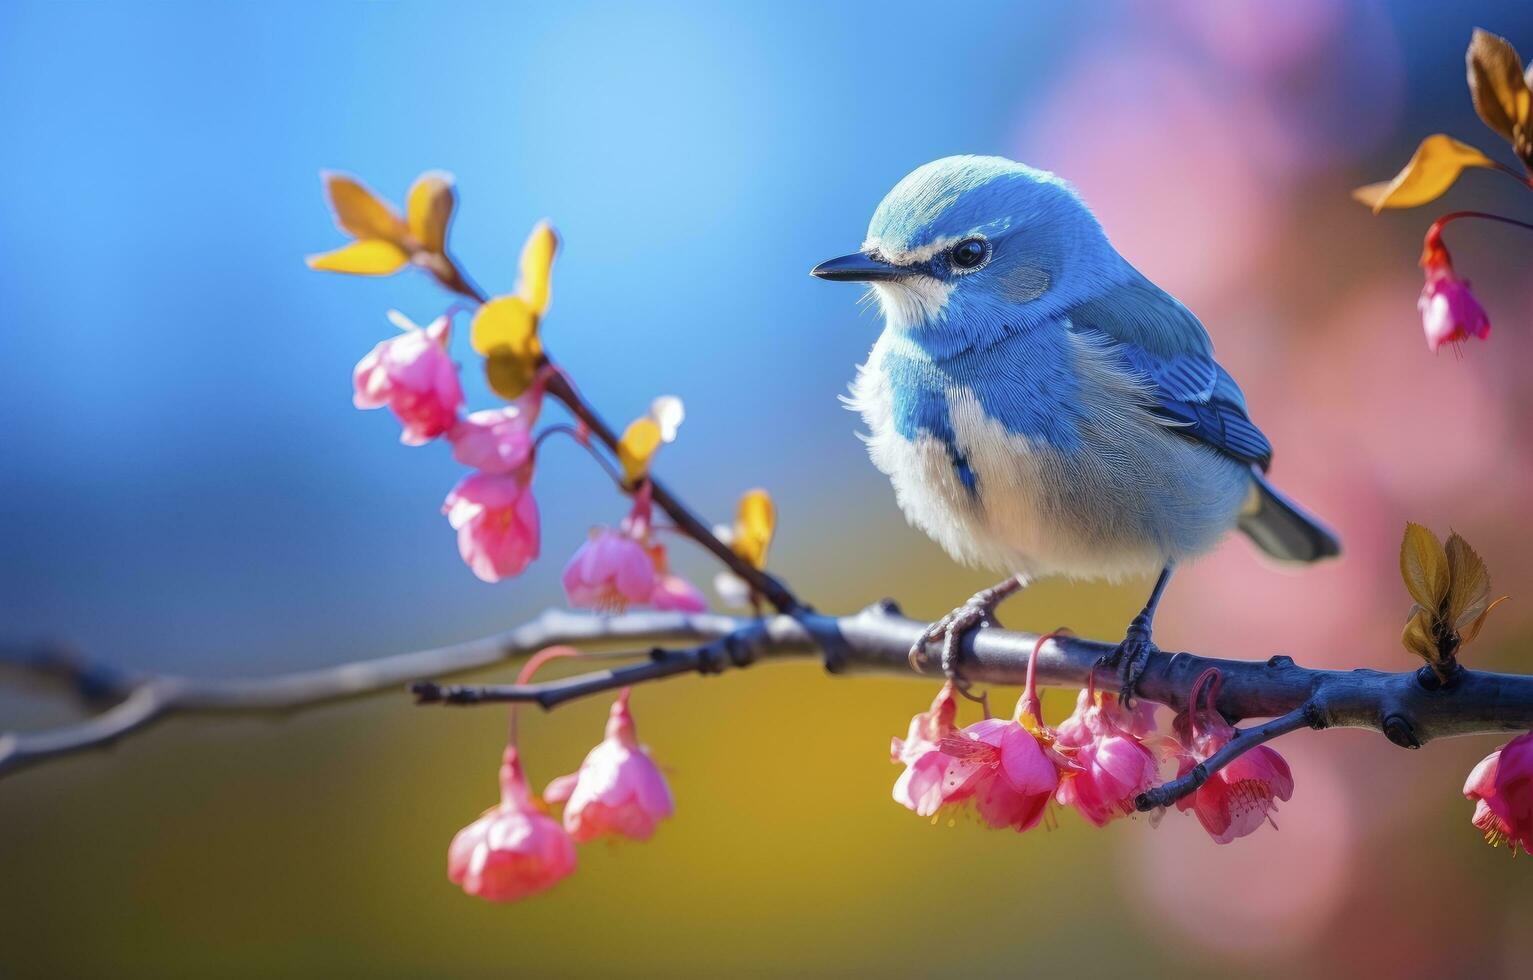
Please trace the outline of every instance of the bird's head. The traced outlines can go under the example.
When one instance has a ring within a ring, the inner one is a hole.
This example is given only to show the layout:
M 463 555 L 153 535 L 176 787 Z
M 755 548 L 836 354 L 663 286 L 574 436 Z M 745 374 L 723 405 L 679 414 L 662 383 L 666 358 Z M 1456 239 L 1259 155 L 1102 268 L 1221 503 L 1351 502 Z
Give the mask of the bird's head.
M 1018 329 L 1049 318 L 1120 279 L 1123 262 L 1109 244 L 1095 218 L 1070 186 L 1053 175 L 997 156 L 951 156 L 924 165 L 902 179 L 877 207 L 860 251 L 822 263 L 811 272 L 821 279 L 869 283 L 891 328 L 911 331 L 934 346 L 953 350 L 994 341 L 998 331 Z

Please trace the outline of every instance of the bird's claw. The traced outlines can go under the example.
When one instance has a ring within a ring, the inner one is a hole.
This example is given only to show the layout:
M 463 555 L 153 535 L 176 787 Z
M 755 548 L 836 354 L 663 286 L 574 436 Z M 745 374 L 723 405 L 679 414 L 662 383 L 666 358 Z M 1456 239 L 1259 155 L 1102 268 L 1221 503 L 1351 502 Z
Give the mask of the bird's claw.
M 925 628 L 910 650 L 908 657 L 912 669 L 922 672 L 929 663 L 926 648 L 940 637 L 942 641 L 941 652 L 941 665 L 944 675 L 960 687 L 966 686 L 958 673 L 958 663 L 961 658 L 962 639 L 970 630 L 1000 625 L 993 612 L 998 599 L 991 596 L 988 590 L 975 596 Z
M 1136 618 L 1129 628 L 1123 640 L 1108 654 L 1099 659 L 1096 666 L 1100 668 L 1109 668 L 1118 673 L 1121 680 L 1119 699 L 1125 707 L 1131 706 L 1137 694 L 1136 689 L 1152 654 L 1158 649 L 1153 643 L 1150 628 Z

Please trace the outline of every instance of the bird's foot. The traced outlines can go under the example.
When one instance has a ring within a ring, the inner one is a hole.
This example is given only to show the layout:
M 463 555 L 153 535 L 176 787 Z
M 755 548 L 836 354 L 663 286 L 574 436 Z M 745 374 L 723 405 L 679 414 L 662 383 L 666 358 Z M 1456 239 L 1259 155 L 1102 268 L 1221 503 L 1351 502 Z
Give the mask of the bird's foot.
M 942 641 L 941 652 L 941 667 L 946 677 L 961 688 L 967 687 L 958 673 L 962 640 L 967 633 L 976 628 L 999 627 L 1000 623 L 994 614 L 997 606 L 1021 587 L 1014 579 L 978 592 L 967 601 L 927 627 L 909 650 L 909 661 L 913 670 L 921 671 L 929 664 L 926 648 L 940 637 Z
M 1111 669 L 1118 673 L 1121 680 L 1119 698 L 1125 707 L 1131 706 L 1137 694 L 1137 685 L 1149 661 L 1150 655 L 1158 650 L 1152 640 L 1152 634 L 1148 621 L 1141 615 L 1131 622 L 1124 638 L 1113 651 L 1098 660 L 1096 667 Z

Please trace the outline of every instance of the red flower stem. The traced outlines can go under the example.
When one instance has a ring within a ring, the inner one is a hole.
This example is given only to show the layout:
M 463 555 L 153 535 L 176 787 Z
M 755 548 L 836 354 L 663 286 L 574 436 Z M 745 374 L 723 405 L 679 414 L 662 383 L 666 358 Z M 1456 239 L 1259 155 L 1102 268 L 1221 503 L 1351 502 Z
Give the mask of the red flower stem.
M 567 424 L 553 424 L 542 429 L 534 441 L 534 456 L 547 438 L 560 434 L 568 435 L 574 441 L 585 449 L 591 457 L 606 473 L 620 490 L 628 492 L 622 476 L 607 458 L 586 440 L 575 426 Z
M 1028 659 L 1025 688 L 1017 709 L 1018 721 L 1025 714 L 1030 714 L 1037 725 L 1042 728 L 1041 701 L 1037 691 L 1036 676 L 1037 661 L 1042 645 L 1062 633 L 1059 629 L 1040 636 L 1035 643 Z
M 1533 231 L 1533 224 L 1493 213 L 1466 210 L 1449 213 L 1438 218 L 1429 228 L 1426 237 L 1427 246 L 1440 244 L 1442 232 L 1445 226 L 1454 221 L 1467 218 L 1487 220 L 1521 228 L 1525 230 Z
M 534 653 L 524 664 L 517 677 L 517 685 L 527 685 L 537 670 L 550 661 L 562 658 L 583 656 L 583 652 L 574 647 L 565 645 L 558 645 L 545 648 Z M 517 745 L 518 735 L 519 704 L 513 704 L 510 712 L 509 743 L 513 746 Z

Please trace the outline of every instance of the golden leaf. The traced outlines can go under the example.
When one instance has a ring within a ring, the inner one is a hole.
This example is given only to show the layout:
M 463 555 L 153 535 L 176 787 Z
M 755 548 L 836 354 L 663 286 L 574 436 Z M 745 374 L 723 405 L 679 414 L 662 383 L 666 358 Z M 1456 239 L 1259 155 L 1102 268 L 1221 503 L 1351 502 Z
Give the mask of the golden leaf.
M 326 172 L 322 175 L 329 200 L 339 227 L 360 240 L 376 239 L 401 245 L 405 236 L 406 225 L 393 208 L 355 179 L 346 175 Z
M 490 388 L 499 396 L 509 401 L 514 400 L 524 394 L 531 385 L 539 368 L 536 363 L 514 355 L 506 354 L 490 354 L 485 361 L 485 373 Z
M 1422 525 L 1407 523 L 1401 546 L 1400 561 L 1401 574 L 1410 597 L 1429 614 L 1435 616 L 1442 610 L 1451 582 L 1446 551 L 1434 534 Z
M 662 428 L 653 418 L 646 416 L 631 423 L 624 432 L 617 446 L 617 455 L 623 468 L 625 481 L 631 484 L 636 482 L 646 475 L 651 460 L 662 442 Z
M 550 297 L 551 268 L 558 245 L 558 236 L 547 221 L 540 221 L 528 236 L 521 253 L 519 279 L 517 293 L 535 313 L 540 314 L 546 311 Z
M 1490 612 L 1497 606 L 1508 599 L 1508 596 L 1503 595 L 1492 602 L 1472 620 L 1458 628 L 1461 647 L 1469 644 L 1478 636 Z
M 1446 550 L 1450 582 L 1445 620 L 1456 628 L 1461 619 L 1471 619 L 1478 615 L 1489 598 L 1490 578 L 1483 560 L 1457 532 L 1451 534 L 1446 544 Z
M 1419 206 L 1437 199 L 1451 187 L 1466 167 L 1494 167 L 1495 163 L 1477 149 L 1443 134 L 1435 134 L 1423 140 L 1405 167 L 1392 180 L 1356 188 L 1352 197 L 1378 213 L 1385 208 L 1407 208 Z
M 542 349 L 537 330 L 539 319 L 520 296 L 502 296 L 490 300 L 480 306 L 471 323 L 471 346 L 483 356 L 500 355 L 516 356 L 534 365 L 542 356 Z
M 768 550 L 775 530 L 775 506 L 769 493 L 763 489 L 752 489 L 741 496 L 738 506 L 735 533 L 732 548 L 738 555 L 757 569 L 765 568 Z
M 1469 86 L 1476 111 L 1487 126 L 1512 143 L 1521 156 L 1526 148 L 1518 146 L 1520 136 L 1525 142 L 1533 99 L 1518 54 L 1506 39 L 1477 28 L 1474 32 L 1466 54 Z
M 452 175 L 439 171 L 430 171 L 419 176 L 408 191 L 406 207 L 408 231 L 426 250 L 436 254 L 445 254 L 447 232 L 455 204 L 455 191 Z
M 380 276 L 396 272 L 408 262 L 408 256 L 401 248 L 391 242 L 375 239 L 357 241 L 331 252 L 308 256 L 305 261 L 312 269 L 361 275 Z
M 1415 606 L 1416 611 L 1409 617 L 1402 634 L 1401 640 L 1405 648 L 1426 660 L 1429 664 L 1436 665 L 1441 658 L 1432 635 L 1429 613 Z

